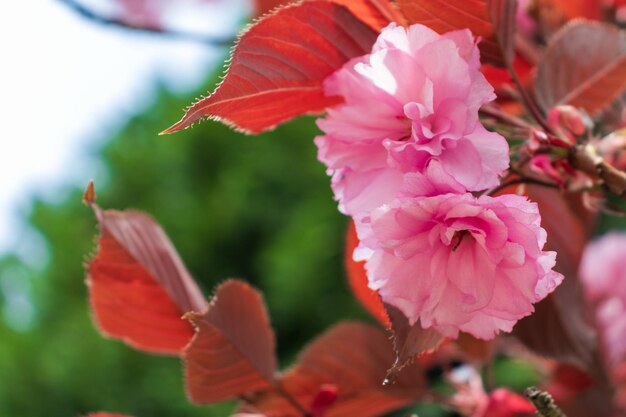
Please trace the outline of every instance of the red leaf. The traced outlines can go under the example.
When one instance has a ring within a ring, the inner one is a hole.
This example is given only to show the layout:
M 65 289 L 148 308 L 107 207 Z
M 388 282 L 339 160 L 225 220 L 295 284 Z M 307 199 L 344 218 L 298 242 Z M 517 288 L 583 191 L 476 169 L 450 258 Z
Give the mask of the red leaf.
M 397 21 L 402 19 L 396 9 L 392 6 L 388 0 L 327 0 L 327 1 L 341 5 L 347 8 L 353 15 L 376 31 L 378 32 L 392 21 Z M 256 0 L 258 14 L 266 13 L 280 5 L 291 3 L 295 3 L 295 0 L 290 1 L 264 0 Z
M 504 62 L 508 64 L 512 64 L 515 50 L 514 46 L 516 27 L 516 13 L 518 5 L 516 0 L 488 0 L 487 5 L 490 17 L 494 27 L 494 38 L 497 40 Z
M 391 324 L 379 295 L 373 290 L 368 287 L 368 281 L 365 266 L 365 262 L 355 262 L 352 255 L 354 250 L 358 245 L 358 238 L 356 234 L 356 230 L 353 222 L 351 222 L 347 232 L 346 242 L 345 261 L 349 283 L 353 293 L 357 299 L 370 314 L 386 327 L 390 328 Z
M 595 114 L 607 108 L 626 88 L 626 34 L 614 26 L 595 22 L 575 21 L 562 28 L 551 40 L 543 59 L 538 66 L 535 89 L 538 102 L 546 111 L 556 105 L 567 104 L 582 108 L 591 114 Z
M 235 280 L 228 280 L 218 287 L 210 303 L 208 310 L 202 315 L 191 314 L 190 318 L 196 326 L 196 334 L 185 351 L 186 386 L 191 400 L 198 403 L 211 403 L 225 400 L 247 393 L 272 387 L 277 366 L 274 336 L 261 294 L 244 282 Z
M 206 117 L 230 124 L 245 132 L 256 133 L 273 128 L 278 124 L 305 113 L 318 113 L 340 101 L 339 97 L 325 97 L 322 87 L 323 80 L 352 58 L 369 52 L 377 33 L 364 24 L 344 7 L 324 1 L 311 1 L 285 7 L 263 18 L 243 34 L 234 50 L 230 66 L 223 81 L 211 95 L 192 105 L 180 121 L 161 133 L 170 133 L 181 130 Z
M 539 354 L 576 365 L 593 373 L 597 367 L 594 356 L 597 345 L 594 333 L 585 320 L 585 306 L 582 297 L 577 273 L 582 251 L 589 237 L 590 224 L 594 221 L 574 199 L 567 200 L 565 196 L 558 191 L 534 186 L 530 186 L 527 191 L 531 199 L 537 202 L 542 216 L 542 227 L 546 228 L 548 239 L 546 249 L 557 251 L 557 263 L 555 269 L 565 275 L 565 280 L 551 295 L 536 305 L 535 313 L 517 323 L 513 332 L 528 348 Z
M 420 23 L 429 27 L 439 33 L 443 33 L 454 30 L 469 28 L 475 36 L 484 38 L 479 45 L 481 52 L 482 61 L 503 67 L 505 62 L 501 46 L 492 23 L 492 14 L 488 5 L 489 0 L 397 0 L 398 5 L 410 24 Z M 495 2 L 503 4 L 508 2 L 504 0 Z M 509 28 L 504 25 L 499 25 L 503 28 Z
M 193 329 L 186 321 L 181 319 L 182 315 L 191 311 L 204 311 L 206 304 L 200 291 L 162 228 L 146 214 L 133 211 L 122 212 L 110 210 L 104 211 L 93 205 L 101 230 L 97 254 L 87 267 L 87 284 L 89 288 L 91 305 L 100 330 L 106 335 L 120 340 L 140 350 L 157 353 L 178 355 L 193 336 Z
M 412 403 L 425 393 L 426 379 L 420 368 L 415 364 L 398 378 L 395 384 L 390 386 L 382 386 L 388 364 L 393 360 L 392 347 L 385 332 L 373 326 L 359 323 L 340 323 L 319 337 L 302 352 L 295 365 L 282 376 L 280 383 L 282 389 L 288 393 L 306 410 L 322 386 L 329 384 L 336 386 L 338 390 L 336 402 L 327 409 L 323 417 L 344 417 L 349 416 L 370 417 L 379 416 Z M 265 414 L 292 417 L 303 415 L 276 391 L 271 391 L 254 400 L 252 404 Z
M 377 32 L 379 32 L 392 21 L 403 23 L 403 18 L 397 10 L 391 4 L 388 0 L 329 0 L 332 2 L 344 6 L 349 9 L 352 14 Z
M 392 366 L 388 371 L 386 379 L 392 382 L 396 379 L 400 371 L 414 360 L 416 356 L 433 351 L 439 346 L 444 339 L 442 335 L 432 329 L 423 329 L 419 321 L 411 325 L 405 315 L 398 309 L 385 303 L 385 308 L 392 324 L 393 340 L 394 349 L 396 356 Z

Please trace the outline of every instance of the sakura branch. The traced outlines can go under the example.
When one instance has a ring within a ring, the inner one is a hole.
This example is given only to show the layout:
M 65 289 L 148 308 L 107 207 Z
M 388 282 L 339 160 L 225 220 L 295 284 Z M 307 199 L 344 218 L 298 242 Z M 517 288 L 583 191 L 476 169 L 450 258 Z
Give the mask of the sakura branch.
M 433 398 L 467 417 L 529 415 L 533 404 L 519 395 L 492 386 L 486 393 L 479 373 L 451 387 L 456 393 L 449 397 L 434 394 L 425 370 L 461 359 L 461 364 L 488 363 L 496 353 L 519 355 L 519 347 L 500 335 L 511 332 L 526 349 L 552 361 L 521 355 L 544 371 L 545 385 L 574 417 L 579 399 L 589 401 L 582 415 L 621 415 L 626 409 L 626 377 L 611 367 L 626 366 L 623 345 L 626 329 L 613 315 L 626 298 L 620 291 L 600 292 L 590 301 L 582 296 L 583 290 L 592 293 L 597 280 L 586 256 L 581 272 L 578 266 L 599 214 L 587 210 L 589 198 L 626 197 L 626 132 L 626 111 L 620 98 L 626 92 L 626 35 L 615 26 L 616 15 L 604 12 L 626 6 L 619 0 L 612 5 L 554 0 L 554 5 L 512 0 L 354 0 L 312 0 L 290 4 L 264 16 L 242 33 L 222 82 L 213 93 L 191 105 L 180 120 L 162 134 L 180 131 L 207 117 L 249 134 L 257 134 L 304 114 L 318 114 L 319 135 L 313 139 L 340 211 L 351 218 L 352 227 L 346 256 L 351 283 L 360 301 L 393 336 L 392 345 L 381 328 L 351 323 L 339 324 L 314 340 L 287 372 L 276 372 L 272 331 L 259 294 L 239 281 L 223 283 L 203 314 L 190 314 L 196 334 L 181 354 L 186 360 L 188 390 L 193 401 L 209 403 L 238 396 L 254 416 L 375 417 L 415 401 Z M 548 395 L 533 389 L 527 395 L 544 417 L 564 416 Z M 229 364 L 218 352 L 226 351 L 237 360 L 236 370 L 216 379 Z M 522 195 L 506 192 L 517 183 L 527 185 Z M 575 17 L 599 18 L 606 15 L 604 23 L 571 20 Z M 620 115 L 610 122 L 605 113 L 612 105 Z M 616 276 L 626 279 L 623 268 L 615 267 Z M 162 297 L 181 309 L 176 297 Z M 620 326 L 606 325 L 607 315 Z M 590 310 L 598 320 L 587 320 Z M 233 322 L 236 315 L 246 326 Z

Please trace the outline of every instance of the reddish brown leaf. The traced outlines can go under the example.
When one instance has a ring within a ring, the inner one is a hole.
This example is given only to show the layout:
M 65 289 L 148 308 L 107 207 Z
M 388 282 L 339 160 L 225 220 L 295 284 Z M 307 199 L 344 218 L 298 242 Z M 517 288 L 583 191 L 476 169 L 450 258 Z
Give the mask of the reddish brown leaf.
M 341 5 L 349 9 L 352 14 L 360 20 L 378 32 L 392 21 L 397 21 L 402 18 L 397 11 L 388 0 L 327 0 L 327 1 Z M 289 1 L 265 0 L 256 0 L 258 14 L 262 14 L 270 11 L 278 6 L 290 3 L 295 3 L 296 0 Z
M 205 314 L 190 316 L 196 327 L 196 334 L 185 351 L 185 369 L 187 390 L 191 400 L 198 403 L 211 403 L 229 399 L 250 392 L 266 389 L 272 386 L 277 365 L 275 354 L 275 343 L 274 336 L 262 297 L 257 291 L 244 282 L 235 280 L 228 280 L 218 287 Z
M 192 105 L 180 121 L 161 133 L 170 133 L 181 130 L 206 117 L 230 124 L 245 132 L 256 133 L 273 128 L 278 124 L 305 113 L 318 113 L 340 101 L 339 97 L 325 97 L 322 87 L 323 80 L 350 59 L 369 52 L 377 33 L 362 22 L 343 6 L 324 1 L 312 1 L 286 6 L 275 13 L 267 15 L 243 34 L 234 50 L 230 66 L 223 81 L 211 95 Z
M 557 264 L 555 269 L 564 274 L 565 280 L 550 296 L 536 305 L 535 313 L 517 323 L 513 332 L 529 349 L 541 355 L 570 363 L 588 370 L 595 368 L 594 358 L 596 346 L 595 334 L 584 319 L 585 311 L 577 273 L 582 251 L 589 237 L 589 224 L 594 218 L 583 212 L 583 208 L 573 200 L 569 201 L 558 191 L 534 186 L 530 186 L 527 191 L 532 200 L 537 202 L 542 216 L 542 226 L 547 230 L 548 242 L 545 249 L 557 251 Z
M 504 62 L 508 64 L 512 64 L 514 57 L 515 49 L 514 45 L 516 28 L 516 13 L 518 5 L 516 0 L 487 0 L 487 6 L 492 23 L 494 27 L 494 38 L 497 40 Z
M 408 364 L 412 363 L 416 356 L 433 351 L 439 346 L 444 339 L 439 333 L 432 329 L 423 329 L 418 320 L 415 324 L 411 325 L 405 315 L 398 309 L 390 305 L 386 304 L 384 306 L 392 324 L 393 342 L 396 358 L 387 374 L 387 380 L 393 382 L 401 370 Z
M 83 204 L 90 205 L 94 204 L 96 199 L 96 197 L 95 188 L 94 183 L 92 179 L 88 184 L 88 185 L 83 194 Z
M 97 254 L 87 267 L 87 284 L 89 288 L 91 305 L 100 329 L 105 335 L 121 340 L 137 349 L 149 352 L 178 355 L 193 336 L 193 329 L 181 316 L 187 312 L 204 310 L 206 304 L 200 291 L 162 228 L 146 214 L 133 211 L 122 212 L 110 210 L 104 211 L 93 205 L 101 230 Z
M 364 266 L 365 262 L 355 262 L 352 255 L 358 244 L 358 239 L 354 223 L 350 222 L 346 238 L 345 261 L 349 284 L 353 293 L 357 299 L 369 313 L 387 328 L 392 327 L 379 295 L 373 290 L 368 287 L 368 281 L 366 271 Z
M 609 107 L 626 88 L 626 34 L 614 26 L 595 22 L 575 21 L 562 28 L 552 39 L 544 56 L 538 67 L 535 85 L 535 92 L 538 101 L 545 111 L 556 105 L 569 104 L 584 109 L 591 114 L 595 114 Z
M 503 53 L 491 19 L 491 14 L 488 4 L 488 0 L 397 0 L 397 4 L 410 24 L 419 23 L 427 26 L 439 33 L 443 33 L 454 30 L 469 28 L 475 36 L 484 38 L 479 45 L 483 62 L 501 66 L 505 63 Z M 495 5 L 508 3 L 504 1 L 497 1 Z M 501 24 L 501 28 L 508 30 L 507 25 Z M 509 21 L 508 18 L 501 22 Z
M 322 386 L 330 384 L 338 388 L 337 399 L 326 411 L 324 417 L 344 417 L 348 416 L 371 417 L 382 415 L 390 411 L 407 405 L 417 400 L 424 394 L 426 380 L 420 368 L 415 364 L 400 375 L 393 386 L 382 386 L 388 365 L 393 361 L 393 349 L 384 330 L 369 325 L 358 323 L 341 323 L 320 336 L 303 351 L 294 366 L 283 375 L 280 381 L 283 390 L 289 393 L 303 409 L 308 410 L 314 398 Z M 276 391 L 272 391 L 258 397 L 253 404 L 262 412 L 272 416 L 291 417 L 303 415 Z

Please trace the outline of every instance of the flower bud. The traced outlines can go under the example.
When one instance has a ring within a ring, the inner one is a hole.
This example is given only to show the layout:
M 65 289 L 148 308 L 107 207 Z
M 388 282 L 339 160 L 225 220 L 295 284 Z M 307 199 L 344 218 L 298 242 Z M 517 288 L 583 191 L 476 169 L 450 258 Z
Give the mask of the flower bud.
M 548 112 L 547 121 L 548 126 L 552 129 L 555 134 L 573 144 L 576 142 L 576 137 L 585 133 L 590 122 L 586 116 L 573 106 L 567 105 L 561 105 L 553 108 Z

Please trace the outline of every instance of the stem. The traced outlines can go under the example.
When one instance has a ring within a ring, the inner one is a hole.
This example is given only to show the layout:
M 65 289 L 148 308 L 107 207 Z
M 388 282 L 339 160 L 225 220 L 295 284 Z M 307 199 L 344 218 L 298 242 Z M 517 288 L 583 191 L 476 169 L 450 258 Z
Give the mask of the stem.
M 510 186 L 518 184 L 530 184 L 542 186 L 550 188 L 559 188 L 556 184 L 549 182 L 532 178 L 526 177 L 524 178 L 518 178 L 503 182 L 503 183 L 496 187 L 486 192 L 485 191 L 485 195 L 491 196 L 504 189 Z
M 155 27 L 135 25 L 122 19 L 102 16 L 75 0 L 58 0 L 58 2 L 64 5 L 80 16 L 91 21 L 105 26 L 116 27 L 138 32 L 143 32 L 152 33 L 172 38 L 194 42 L 217 47 L 221 47 L 230 46 L 235 40 L 235 36 L 221 37 L 213 37 L 190 32 L 171 30 Z
M 547 125 L 545 119 L 526 90 L 524 86 L 518 76 L 513 66 L 512 62 L 507 61 L 506 66 L 509 73 L 520 94 L 523 103 L 526 108 L 532 116 L 537 122 L 546 132 L 551 133 L 551 129 Z
M 279 395 L 280 395 L 285 399 L 304 417 L 314 417 L 310 413 L 303 408 L 301 404 L 296 401 L 281 385 L 280 381 L 276 381 L 275 388 Z
M 511 126 L 526 129 L 532 128 L 532 125 L 524 120 L 516 116 L 507 113 L 491 105 L 487 105 L 480 108 L 479 112 L 486 116 L 491 117 L 495 119 Z
M 527 398 L 531 401 L 537 410 L 538 417 L 567 417 L 559 408 L 555 403 L 553 399 L 549 393 L 542 391 L 535 387 L 530 387 L 525 390 L 525 394 Z

